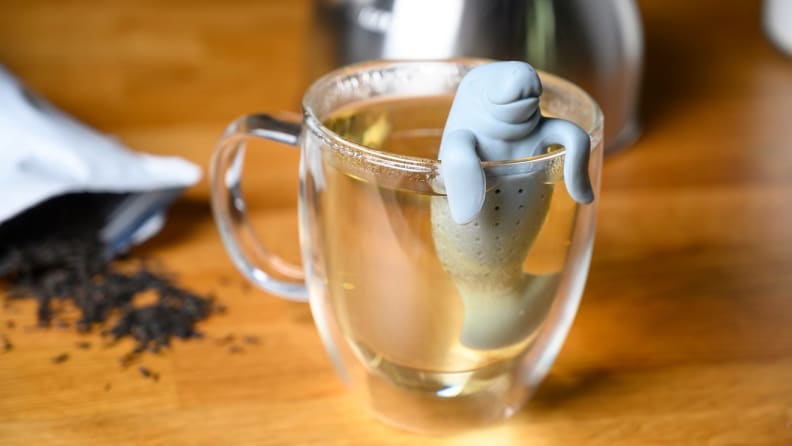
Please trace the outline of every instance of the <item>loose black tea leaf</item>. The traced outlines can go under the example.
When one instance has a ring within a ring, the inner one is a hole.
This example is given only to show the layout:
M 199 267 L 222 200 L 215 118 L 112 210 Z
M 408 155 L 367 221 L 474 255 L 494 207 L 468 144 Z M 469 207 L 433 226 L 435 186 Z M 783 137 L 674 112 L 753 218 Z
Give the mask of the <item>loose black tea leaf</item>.
M 227 334 L 226 336 L 217 340 L 217 344 L 220 346 L 224 346 L 234 342 L 235 338 L 235 335 L 231 334 Z
M 135 341 L 134 350 L 121 358 L 121 365 L 127 367 L 136 362 L 142 352 L 157 352 L 169 346 L 174 338 L 190 339 L 202 337 L 195 325 L 217 311 L 213 296 L 197 294 L 179 287 L 153 263 L 130 259 L 118 263 L 110 258 L 108 247 L 96 237 L 108 221 L 109 210 L 115 209 L 113 204 L 125 199 L 126 194 L 67 194 L 35 207 L 0 225 L 0 292 L 5 291 L 4 313 L 19 313 L 18 306 L 12 305 L 14 300 L 27 299 L 35 301 L 38 326 L 68 328 L 83 332 L 99 329 L 107 338 L 101 344 L 107 347 L 126 337 Z M 61 363 L 69 358 L 65 353 L 55 358 Z M 79 343 L 76 348 L 87 349 L 91 344 Z M 14 324 L 9 321 L 7 325 L 10 329 Z
M 52 357 L 52 362 L 56 364 L 59 364 L 64 362 L 68 360 L 69 358 L 69 354 L 67 353 L 63 353 L 59 355 L 53 358 Z
M 131 351 L 123 355 L 120 360 L 120 364 L 123 368 L 127 368 L 132 365 L 138 360 L 140 356 L 140 352 L 135 351 Z
M 243 337 L 243 342 L 250 345 L 258 345 L 259 341 L 258 337 L 249 335 Z
M 232 354 L 235 354 L 244 353 L 244 349 L 241 347 L 237 345 L 233 345 L 229 348 L 229 352 Z
M 2 345 L 2 351 L 5 352 L 11 351 L 13 349 L 13 345 L 8 338 L 4 336 L 0 336 L 2 340 L 0 344 L 1 347 Z
M 58 320 L 57 322 L 56 320 L 56 327 L 61 329 L 65 329 L 70 328 L 70 324 L 66 321 L 62 320 Z
M 142 366 L 140 366 L 138 370 L 144 378 L 149 378 L 155 381 L 155 382 L 159 380 L 159 374 L 155 372 L 154 372 L 147 368 Z
M 11 300 L 29 298 L 37 301 L 37 318 L 40 326 L 49 326 L 54 322 L 59 329 L 72 326 L 69 322 L 55 317 L 58 313 L 58 308 L 72 305 L 78 309 L 78 317 L 74 324 L 79 331 L 90 331 L 92 327 L 112 323 L 103 333 L 115 339 L 130 337 L 136 341 L 135 351 L 159 352 L 161 348 L 168 347 L 174 337 L 185 339 L 201 337 L 195 325 L 215 311 L 214 299 L 178 287 L 164 274 L 149 270 L 145 263 L 140 262 L 131 270 L 122 270 L 120 266 L 103 258 L 103 245 L 90 238 L 59 238 L 13 245 L 0 252 L 0 278 L 4 278 L 10 285 L 6 298 Z M 135 296 L 145 292 L 153 293 L 155 301 L 140 305 L 135 302 Z
M 215 303 L 213 310 L 213 313 L 220 314 L 225 314 L 227 310 L 226 306 L 218 303 Z

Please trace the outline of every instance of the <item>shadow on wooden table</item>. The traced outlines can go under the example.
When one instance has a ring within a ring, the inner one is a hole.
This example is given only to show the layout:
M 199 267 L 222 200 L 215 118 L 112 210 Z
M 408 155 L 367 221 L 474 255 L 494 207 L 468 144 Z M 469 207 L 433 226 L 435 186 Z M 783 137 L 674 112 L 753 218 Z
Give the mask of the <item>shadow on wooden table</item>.
M 165 224 L 160 233 L 133 250 L 133 255 L 147 256 L 155 254 L 167 246 L 180 244 L 195 237 L 195 232 L 208 223 L 212 224 L 212 214 L 210 205 L 208 201 L 191 197 L 182 197 L 173 204 L 167 212 Z
M 587 397 L 592 393 L 596 393 L 599 389 L 603 388 L 608 381 L 609 375 L 607 371 L 603 370 L 593 370 L 583 373 L 578 373 L 574 375 L 563 375 L 555 373 L 551 373 L 541 385 L 537 391 L 529 401 L 525 410 L 530 411 L 539 411 L 557 408 L 568 404 L 577 399 Z

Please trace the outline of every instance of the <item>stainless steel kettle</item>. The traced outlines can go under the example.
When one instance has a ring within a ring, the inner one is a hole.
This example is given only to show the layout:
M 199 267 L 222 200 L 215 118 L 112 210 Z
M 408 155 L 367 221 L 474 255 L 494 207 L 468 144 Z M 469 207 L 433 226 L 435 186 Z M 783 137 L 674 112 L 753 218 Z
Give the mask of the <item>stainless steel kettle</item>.
M 524 60 L 541 69 L 566 77 L 581 86 L 595 98 L 604 112 L 606 151 L 612 151 L 632 143 L 639 132 L 637 108 L 643 59 L 643 36 L 639 10 L 633 0 L 316 0 L 316 34 L 312 40 L 314 63 L 318 62 L 327 68 L 369 59 L 445 58 L 467 56 Z

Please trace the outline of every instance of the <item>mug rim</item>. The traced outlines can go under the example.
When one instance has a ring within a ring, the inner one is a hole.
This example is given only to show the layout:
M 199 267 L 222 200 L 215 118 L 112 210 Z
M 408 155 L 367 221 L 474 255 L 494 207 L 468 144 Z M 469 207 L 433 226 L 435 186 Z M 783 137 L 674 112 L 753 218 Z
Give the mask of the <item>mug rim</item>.
M 437 172 L 441 163 L 439 159 L 398 154 L 365 146 L 346 139 L 324 125 L 316 114 L 311 104 L 322 90 L 334 81 L 350 74 L 404 65 L 425 64 L 454 65 L 473 68 L 478 65 L 496 61 L 492 59 L 465 57 L 464 58 L 376 60 L 356 63 L 343 66 L 325 74 L 311 84 L 302 98 L 302 106 L 304 121 L 309 129 L 326 144 L 335 150 L 354 156 L 363 157 L 365 161 L 375 164 L 397 169 L 418 172 Z M 537 73 L 543 84 L 548 80 L 579 96 L 593 108 L 593 116 L 592 123 L 586 131 L 590 137 L 592 150 L 600 144 L 602 139 L 603 115 L 597 102 L 583 89 L 565 78 L 537 69 Z M 487 170 L 500 167 L 508 169 L 538 163 L 550 161 L 565 155 L 566 147 L 559 150 L 523 158 L 493 161 L 481 161 L 482 167 Z

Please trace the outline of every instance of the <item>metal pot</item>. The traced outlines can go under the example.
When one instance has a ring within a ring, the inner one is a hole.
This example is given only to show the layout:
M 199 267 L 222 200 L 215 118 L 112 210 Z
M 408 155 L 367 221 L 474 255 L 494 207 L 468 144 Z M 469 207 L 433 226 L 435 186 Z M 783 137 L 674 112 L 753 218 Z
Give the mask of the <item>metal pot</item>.
M 602 108 L 606 120 L 605 131 L 606 151 L 612 151 L 630 144 L 638 135 L 637 107 L 643 59 L 643 36 L 639 10 L 632 0 L 316 0 L 316 33 L 312 39 L 314 65 L 321 64 L 316 70 L 372 59 L 445 58 L 467 56 L 524 60 L 539 68 L 572 80 L 591 94 Z

